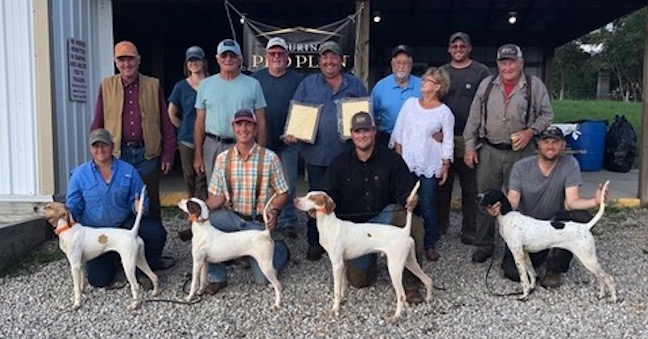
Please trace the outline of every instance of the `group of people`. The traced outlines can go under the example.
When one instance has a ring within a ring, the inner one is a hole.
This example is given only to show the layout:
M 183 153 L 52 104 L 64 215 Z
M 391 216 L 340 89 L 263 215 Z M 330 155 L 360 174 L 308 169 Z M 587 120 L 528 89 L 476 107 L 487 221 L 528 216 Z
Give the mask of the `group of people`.
M 186 50 L 184 67 L 186 78 L 177 83 L 168 99 L 168 109 L 158 80 L 139 73 L 140 56 L 134 44 L 125 40 L 115 45 L 115 63 L 120 73 L 102 81 L 91 131 L 90 150 L 93 159 L 73 171 L 66 201 L 75 219 L 87 226 L 131 227 L 134 220 L 134 202 L 143 184 L 148 185 L 147 214 L 139 232 L 146 244 L 146 258 L 153 270 L 162 266 L 160 258 L 167 234 L 161 222 L 159 196 L 159 175 L 170 170 L 178 147 L 188 194 L 205 200 L 211 211 L 210 220 L 213 226 L 228 232 L 267 227 L 280 230 L 287 238 L 297 237 L 297 217 L 292 203 L 296 190 L 298 155 L 304 159 L 310 190 L 324 190 L 335 200 L 337 217 L 353 221 L 405 225 L 405 209 L 415 209 L 420 217 L 414 218 L 412 230 L 418 260 L 437 261 L 441 256 L 435 244 L 448 228 L 454 175 L 460 176 L 462 203 L 461 243 L 477 246 L 471 260 L 484 263 L 494 252 L 495 237 L 493 213 L 476 208 L 476 193 L 489 188 L 505 188 L 514 208 L 537 219 L 572 218 L 580 214 L 563 212 L 596 207 L 605 197 L 599 188 L 594 199 L 581 199 L 578 188 L 582 183 L 577 161 L 563 153 L 566 140 L 551 124 L 553 113 L 546 88 L 538 77 L 524 75 L 522 50 L 509 43 L 497 49 L 497 74 L 492 76 L 485 65 L 471 59 L 472 41 L 465 32 L 452 33 L 447 46 L 451 61 L 439 68 L 431 67 L 420 78 L 411 74 L 414 54 L 407 45 L 398 45 L 391 51 L 391 73 L 376 83 L 370 95 L 360 78 L 343 71 L 341 46 L 330 40 L 319 45 L 319 72 L 305 77 L 288 68 L 289 45 L 281 38 L 271 38 L 266 45 L 267 67 L 249 76 L 241 73 L 242 55 L 239 44 L 229 38 L 218 43 L 216 58 L 220 72 L 209 77 L 207 56 L 199 46 L 193 46 Z M 321 106 L 315 143 L 305 143 L 283 132 L 291 102 Z M 371 97 L 373 112 L 358 112 L 351 118 L 351 141 L 344 141 L 338 134 L 338 104 L 341 99 Z M 368 255 L 349 261 L 346 274 L 351 286 L 362 287 L 372 284 L 376 277 L 376 255 Z M 534 265 L 549 257 L 543 285 L 554 288 L 560 285 L 560 274 L 568 268 L 571 257 L 567 251 L 554 250 L 535 256 Z M 117 257 L 107 254 L 87 263 L 89 284 L 100 287 L 109 285 L 115 277 Z M 325 252 L 319 243 L 315 220 L 310 218 L 307 227 L 307 260 L 318 261 Z M 214 264 L 209 267 L 207 293 L 215 293 L 227 285 L 226 265 Z M 422 302 L 416 277 L 405 274 L 404 281 L 408 303 Z M 274 266 L 280 271 L 291 255 L 284 241 L 275 242 Z M 509 253 L 501 263 L 506 277 L 519 279 Z M 268 284 L 253 259 L 248 259 L 257 284 Z M 264 206 L 274 193 L 268 225 L 261 218 Z M 417 180 L 421 183 L 418 196 L 407 203 L 406 198 Z

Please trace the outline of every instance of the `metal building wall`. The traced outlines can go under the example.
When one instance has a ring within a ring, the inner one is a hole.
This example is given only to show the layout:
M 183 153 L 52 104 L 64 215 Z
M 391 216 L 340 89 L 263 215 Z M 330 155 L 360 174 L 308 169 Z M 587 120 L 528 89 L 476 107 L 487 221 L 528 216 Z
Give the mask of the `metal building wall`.
M 42 201 L 65 195 L 70 170 L 89 158 L 87 140 L 100 79 L 113 73 L 112 50 L 112 2 L 108 0 L 13 0 L 0 2 L 0 201 Z M 87 45 L 87 100 L 83 102 L 71 101 L 68 89 L 68 42 L 70 38 L 85 41 Z
M 55 130 L 56 191 L 57 196 L 65 193 L 70 172 L 79 164 L 90 159 L 87 143 L 90 125 L 92 121 L 100 81 L 103 77 L 113 74 L 112 51 L 112 2 L 107 0 L 92 1 L 82 0 L 51 0 L 52 34 L 51 38 L 54 68 L 53 87 L 55 104 L 53 126 Z M 68 42 L 70 38 L 86 42 L 87 64 L 87 102 L 70 101 L 67 64 L 68 56 Z
M 38 166 L 36 154 L 34 119 L 35 113 L 35 68 L 31 57 L 34 53 L 34 46 L 32 37 L 33 29 L 33 8 L 32 1 L 0 1 L 0 199 L 11 200 L 38 194 L 36 167 Z

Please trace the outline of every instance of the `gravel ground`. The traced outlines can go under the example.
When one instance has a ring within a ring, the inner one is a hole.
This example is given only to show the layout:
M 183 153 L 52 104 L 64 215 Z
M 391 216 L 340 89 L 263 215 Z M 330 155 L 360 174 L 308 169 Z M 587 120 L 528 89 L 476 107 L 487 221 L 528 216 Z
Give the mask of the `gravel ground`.
M 0 338 L 64 337 L 115 338 L 131 337 L 176 338 L 200 337 L 209 338 L 370 338 L 449 338 L 635 338 L 648 337 L 648 257 L 641 250 L 648 240 L 644 225 L 648 218 L 648 209 L 608 212 L 595 228 L 599 259 L 604 269 L 616 278 L 620 301 L 615 305 L 596 298 L 598 286 L 593 276 L 575 261 L 564 278 L 562 287 L 551 291 L 538 287 L 527 302 L 518 301 L 515 296 L 497 297 L 487 291 L 484 278 L 489 265 L 470 263 L 471 247 L 459 243 L 460 216 L 453 212 L 450 231 L 438 242 L 442 259 L 436 263 L 424 263 L 424 269 L 443 290 L 435 290 L 432 301 L 405 309 L 404 316 L 398 324 L 390 325 L 384 319 L 395 310 L 395 298 L 383 260 L 377 283 L 370 288 L 349 290 L 337 319 L 329 315 L 332 299 L 332 280 L 328 258 L 313 263 L 305 260 L 306 236 L 286 240 L 292 251 L 292 260 L 280 276 L 284 289 L 281 310 L 271 309 L 274 297 L 272 288 L 253 285 L 251 273 L 239 267 L 230 268 L 229 286 L 215 296 L 205 296 L 198 304 L 188 305 L 166 302 L 146 302 L 136 311 L 125 310 L 131 296 L 128 288 L 109 290 L 86 287 L 82 309 L 71 311 L 72 281 L 66 259 L 52 262 L 26 275 L 0 279 Z M 179 217 L 165 217 L 170 239 L 164 252 L 178 261 L 171 269 L 158 272 L 162 289 L 161 299 L 180 300 L 185 294 L 181 289 L 190 268 L 190 246 L 178 240 L 175 233 L 185 221 Z M 492 291 L 503 293 L 519 290 L 519 285 L 501 277 L 498 254 L 488 281 Z M 45 244 L 51 249 L 57 242 Z M 150 299 L 150 292 L 145 292 L 145 298 Z

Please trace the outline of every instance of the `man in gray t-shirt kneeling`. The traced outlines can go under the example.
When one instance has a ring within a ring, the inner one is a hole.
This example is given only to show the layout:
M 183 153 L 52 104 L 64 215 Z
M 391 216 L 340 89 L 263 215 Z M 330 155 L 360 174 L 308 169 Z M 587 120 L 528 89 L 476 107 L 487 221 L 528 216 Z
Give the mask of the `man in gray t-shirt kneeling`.
M 577 162 L 572 156 L 563 154 L 566 143 L 562 132 L 558 127 L 550 126 L 539 134 L 537 155 L 524 158 L 514 164 L 510 176 L 507 196 L 513 208 L 526 215 L 539 219 L 573 220 L 579 222 L 588 222 L 592 216 L 585 210 L 597 207 L 604 198 L 601 184 L 598 188 L 595 197 L 587 199 L 580 197 L 580 187 L 583 183 L 579 166 Z M 546 273 L 539 283 L 546 288 L 560 287 L 560 274 L 567 271 L 572 257 L 572 253 L 563 249 L 556 248 L 530 254 L 533 266 L 537 268 L 546 261 Z M 507 247 L 501 266 L 507 278 L 519 282 L 519 275 L 511 253 Z

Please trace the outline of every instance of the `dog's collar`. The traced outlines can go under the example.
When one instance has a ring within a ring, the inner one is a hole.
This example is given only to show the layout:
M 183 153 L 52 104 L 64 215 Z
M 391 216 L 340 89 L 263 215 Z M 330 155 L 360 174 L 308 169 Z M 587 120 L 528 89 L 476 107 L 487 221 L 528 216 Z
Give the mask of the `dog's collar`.
M 72 228 L 76 223 L 74 222 L 70 222 L 70 223 L 58 226 L 55 228 L 54 233 L 57 235 L 59 235 L 64 232 Z
M 210 219 L 205 219 L 196 217 L 195 215 L 189 214 L 188 219 L 189 221 L 193 223 L 194 222 L 202 223 L 209 220 Z

